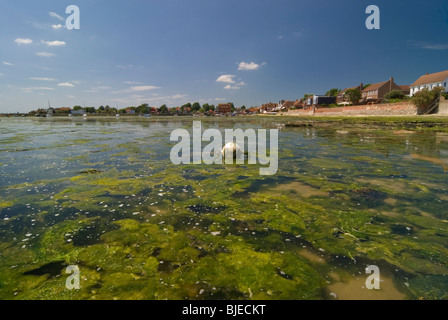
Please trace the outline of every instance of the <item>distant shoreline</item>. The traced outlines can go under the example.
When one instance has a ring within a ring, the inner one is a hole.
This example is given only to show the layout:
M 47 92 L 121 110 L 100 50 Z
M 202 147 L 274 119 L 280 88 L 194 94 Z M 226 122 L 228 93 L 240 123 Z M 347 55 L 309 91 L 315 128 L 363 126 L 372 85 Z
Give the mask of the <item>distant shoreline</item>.
M 66 116 L 42 117 L 21 117 L 10 116 L 8 119 L 5 115 L 0 115 L 1 121 L 13 121 L 30 120 L 42 122 L 92 122 L 96 121 L 113 122 L 140 123 L 147 123 L 163 121 L 178 121 L 193 120 L 206 122 L 217 121 L 248 122 L 252 120 L 259 119 L 273 120 L 286 127 L 310 127 L 322 125 L 333 126 L 339 128 L 347 126 L 360 125 L 367 125 L 378 126 L 391 129 L 427 130 L 443 132 L 448 132 L 448 117 L 440 115 L 420 115 L 368 116 L 345 115 L 343 116 L 322 115 L 306 116 L 282 114 L 278 115 L 261 115 L 238 116 L 234 117 L 230 116 L 221 116 L 217 117 L 205 116 L 154 116 L 150 117 L 128 116 L 119 116 L 121 117 L 92 115 L 87 117 L 78 116 L 70 117 Z

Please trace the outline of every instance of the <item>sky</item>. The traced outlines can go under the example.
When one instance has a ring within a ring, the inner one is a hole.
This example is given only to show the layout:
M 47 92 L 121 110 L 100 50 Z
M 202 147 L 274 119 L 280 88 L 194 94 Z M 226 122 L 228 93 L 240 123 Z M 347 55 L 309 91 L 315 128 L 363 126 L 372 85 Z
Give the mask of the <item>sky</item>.
M 101 105 L 122 108 L 146 103 L 157 108 L 166 103 L 169 108 L 195 102 L 214 104 L 232 102 L 237 106 L 256 106 L 264 103 L 300 99 L 305 93 L 324 94 L 332 88 L 342 89 L 363 84 L 386 81 L 393 77 L 398 85 L 410 85 L 423 74 L 448 70 L 448 0 L 415 1 L 391 0 L 182 0 L 69 0 L 0 0 L 0 113 L 15 112 L 28 112 L 39 107 L 72 107 L 76 105 L 97 107 Z M 369 30 L 366 26 L 367 15 L 366 8 L 375 4 L 380 10 L 380 30 Z M 68 29 L 66 23 L 72 12 L 66 13 L 66 7 L 76 4 L 80 13 L 80 29 Z

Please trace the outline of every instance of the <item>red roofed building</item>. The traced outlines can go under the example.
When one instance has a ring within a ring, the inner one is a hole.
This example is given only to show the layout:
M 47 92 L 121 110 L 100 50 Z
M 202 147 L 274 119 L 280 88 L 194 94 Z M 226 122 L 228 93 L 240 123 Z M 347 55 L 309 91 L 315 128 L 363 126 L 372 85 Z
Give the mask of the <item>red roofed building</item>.
M 230 104 L 219 104 L 217 108 L 217 113 L 222 114 L 227 114 L 232 112 L 232 105 Z
M 350 102 L 348 98 L 345 97 L 345 93 L 349 90 L 356 90 L 356 89 L 360 91 L 361 93 L 364 88 L 364 86 L 362 82 L 359 86 L 355 87 L 347 88 L 338 93 L 336 102 L 337 104 L 341 104 L 345 102 Z
M 427 74 L 422 76 L 415 82 L 410 86 L 410 95 L 412 96 L 419 91 L 424 89 L 426 88 L 429 90 L 435 89 L 433 88 L 438 87 L 443 87 L 447 93 L 448 89 L 447 85 L 448 81 L 448 69 L 447 71 L 437 72 L 439 73 Z
M 394 81 L 394 77 L 389 80 L 384 82 L 373 84 L 362 90 L 362 97 L 363 101 L 384 99 L 384 96 L 391 91 L 396 90 L 402 91 L 400 90 L 402 90 L 400 86 L 398 86 Z
M 399 88 L 400 86 L 402 92 L 407 96 L 411 95 L 410 94 L 410 86 L 408 85 L 399 85 Z

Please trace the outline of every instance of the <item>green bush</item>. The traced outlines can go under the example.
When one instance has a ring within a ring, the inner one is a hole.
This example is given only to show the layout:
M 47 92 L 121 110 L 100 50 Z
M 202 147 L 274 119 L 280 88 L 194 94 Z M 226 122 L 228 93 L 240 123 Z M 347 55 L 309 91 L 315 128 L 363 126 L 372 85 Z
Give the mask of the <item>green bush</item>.
M 436 87 L 430 91 L 426 88 L 420 91 L 415 94 L 412 100 L 415 105 L 423 110 L 426 110 L 441 94 L 444 90 L 444 88 L 440 87 Z
M 385 99 L 391 100 L 394 99 L 402 99 L 406 96 L 405 95 L 402 91 L 398 90 L 393 90 L 391 91 L 385 95 Z
M 345 94 L 344 97 L 347 97 L 349 101 L 353 104 L 354 104 L 358 103 L 362 96 L 360 91 L 357 89 L 348 89 Z

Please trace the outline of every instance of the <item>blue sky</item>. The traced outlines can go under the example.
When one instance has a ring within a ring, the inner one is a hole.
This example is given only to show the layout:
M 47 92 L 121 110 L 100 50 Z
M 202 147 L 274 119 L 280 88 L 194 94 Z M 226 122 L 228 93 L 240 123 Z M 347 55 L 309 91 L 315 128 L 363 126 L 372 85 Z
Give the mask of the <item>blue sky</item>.
M 146 103 L 158 107 L 164 103 L 171 107 L 193 102 L 216 104 L 231 101 L 237 106 L 251 106 L 283 99 L 295 100 L 307 93 L 323 94 L 331 88 L 342 88 L 388 80 L 392 75 L 398 84 L 411 84 L 422 74 L 448 70 L 448 1 L 318 0 L 312 1 L 290 0 L 104 0 L 64 1 L 0 0 L 0 112 L 27 112 L 40 106 L 69 107 L 76 105 L 126 107 Z M 381 30 L 368 30 L 365 26 L 368 5 L 377 5 L 381 11 Z M 66 9 L 70 5 L 77 5 L 80 10 L 80 30 L 65 29 Z

